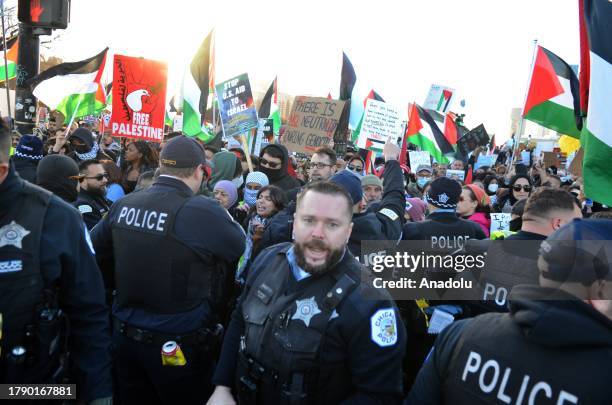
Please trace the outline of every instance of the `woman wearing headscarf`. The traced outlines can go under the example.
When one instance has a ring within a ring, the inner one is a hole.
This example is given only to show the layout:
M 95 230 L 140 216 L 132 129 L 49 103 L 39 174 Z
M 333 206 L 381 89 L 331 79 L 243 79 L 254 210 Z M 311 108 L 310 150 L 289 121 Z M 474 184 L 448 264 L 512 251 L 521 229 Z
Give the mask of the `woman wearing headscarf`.
M 476 223 L 480 226 L 487 237 L 488 238 L 490 234 L 490 223 L 491 225 L 490 212 L 489 197 L 482 188 L 473 184 L 463 186 L 457 207 L 456 213 L 463 218 Z
M 214 199 L 216 200 L 231 214 L 230 209 L 232 211 L 238 200 L 238 196 L 237 189 L 234 183 L 230 181 L 226 180 L 221 180 L 216 183 L 213 191 Z
M 222 151 L 215 154 L 212 159 L 212 169 L 211 176 L 208 182 L 208 190 L 213 191 L 217 182 L 224 180 L 226 180 L 234 183 L 237 189 L 240 189 L 242 185 L 242 167 L 240 162 L 234 153 L 226 151 Z
M 268 177 L 262 172 L 255 171 L 248 174 L 245 181 L 245 186 L 243 192 L 244 200 L 238 204 L 231 214 L 238 223 L 242 224 L 245 229 L 248 223 L 245 220 L 251 208 L 255 206 L 257 199 L 257 195 L 260 189 L 269 185 Z

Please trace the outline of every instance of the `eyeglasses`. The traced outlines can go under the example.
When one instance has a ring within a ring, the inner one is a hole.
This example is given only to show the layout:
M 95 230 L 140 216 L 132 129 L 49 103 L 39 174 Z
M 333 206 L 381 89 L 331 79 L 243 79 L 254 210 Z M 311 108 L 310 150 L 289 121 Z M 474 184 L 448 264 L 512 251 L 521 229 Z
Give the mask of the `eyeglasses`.
M 108 178 L 108 173 L 104 173 L 94 176 L 83 176 L 83 178 L 88 179 L 93 179 L 98 181 L 102 181 L 105 178 L 109 179 Z
M 532 190 L 532 186 L 528 185 L 522 185 L 524 186 L 518 185 L 514 185 L 513 188 L 514 191 L 519 192 L 521 191 L 521 189 L 526 192 L 530 192 Z
M 273 169 L 279 168 L 281 165 L 281 163 L 273 162 L 267 160 L 263 158 L 260 158 L 260 164 L 270 168 Z
M 315 163 L 311 162 L 310 165 L 310 169 L 323 169 L 326 167 L 330 167 L 334 165 L 322 163 L 319 162 Z
M 361 166 L 348 165 L 347 168 L 352 171 L 357 172 L 361 172 L 363 169 L 363 167 Z

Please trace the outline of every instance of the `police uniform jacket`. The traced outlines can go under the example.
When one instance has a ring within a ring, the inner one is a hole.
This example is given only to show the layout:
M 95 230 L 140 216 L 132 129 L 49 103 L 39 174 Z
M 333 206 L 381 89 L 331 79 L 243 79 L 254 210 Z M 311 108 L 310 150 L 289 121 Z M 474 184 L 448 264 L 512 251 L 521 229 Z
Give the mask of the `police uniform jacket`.
M 2 291 L 0 310 L 4 320 L 2 342 L 3 346 L 16 332 L 10 325 L 10 317 L 17 300 L 31 293 L 31 289 L 38 288 L 39 282 L 45 290 L 57 287 L 59 306 L 70 320 L 71 357 L 74 364 L 76 382 L 85 401 L 112 396 L 110 337 L 108 310 L 104 302 L 104 288 L 100 272 L 97 266 L 88 233 L 78 212 L 64 201 L 42 189 L 26 182 L 17 176 L 12 166 L 8 176 L 0 186 L 0 284 Z M 42 224 L 32 218 L 32 212 L 24 213 L 26 200 L 36 198 L 42 201 L 44 212 L 39 218 Z M 24 284 L 26 273 L 34 274 L 29 280 L 37 280 L 39 273 L 43 280 Z M 15 292 L 14 301 L 8 303 L 10 307 L 3 307 L 8 297 Z M 31 302 L 32 313 L 40 302 Z M 35 243 L 32 236 L 39 234 L 39 242 Z M 11 285 L 18 289 L 11 292 Z
M 92 240 L 100 261 L 114 261 L 116 290 L 112 313 L 117 319 L 134 327 L 168 333 L 183 333 L 190 332 L 214 322 L 213 315 L 220 294 L 224 293 L 220 277 L 240 258 L 245 246 L 245 233 L 217 201 L 200 195 L 195 195 L 183 181 L 169 176 L 161 175 L 149 189 L 132 193 L 113 204 L 108 214 L 91 232 Z
M 80 212 L 86 225 L 88 230 L 91 230 L 102 218 L 109 210 L 111 204 L 104 196 L 97 196 L 92 194 L 86 190 L 81 188 L 78 195 L 77 199 L 73 204 Z
M 463 219 L 457 216 L 455 212 L 435 211 L 428 215 L 426 220 L 419 222 L 409 222 L 404 225 L 403 230 L 402 240 L 431 240 L 434 242 L 433 238 L 441 242 L 441 238 L 446 239 L 444 247 L 452 248 L 462 248 L 467 240 L 472 239 L 486 239 L 486 236 L 479 225 L 471 221 Z M 441 243 L 436 244 L 442 247 Z
M 438 338 L 405 403 L 410 404 L 487 404 L 517 403 L 568 404 L 609 404 L 612 397 L 610 374 L 612 359 L 612 321 L 579 299 L 563 291 L 534 286 L 517 286 L 510 295 L 510 313 L 502 314 L 494 313 L 482 315 L 472 319 L 459 321 L 447 327 Z M 543 294 L 550 296 L 556 300 L 538 300 Z
M 244 290 L 232 317 L 223 345 L 220 360 L 213 379 L 215 385 L 233 386 L 234 381 L 244 377 L 244 369 L 236 366 L 243 353 L 261 363 L 267 374 L 276 373 L 280 382 L 292 373 L 304 372 L 312 385 L 305 403 L 339 403 L 345 400 L 361 403 L 395 403 L 402 390 L 401 362 L 405 351 L 406 333 L 396 307 L 386 291 L 375 290 L 361 281 L 364 269 L 348 251 L 334 268 L 324 275 L 307 277 L 298 281 L 291 263 L 292 244 L 286 243 L 268 248 L 259 255 L 253 264 Z M 260 384 L 258 399 L 264 403 L 279 403 L 278 392 L 269 392 Z M 363 298 L 368 292 L 370 299 Z

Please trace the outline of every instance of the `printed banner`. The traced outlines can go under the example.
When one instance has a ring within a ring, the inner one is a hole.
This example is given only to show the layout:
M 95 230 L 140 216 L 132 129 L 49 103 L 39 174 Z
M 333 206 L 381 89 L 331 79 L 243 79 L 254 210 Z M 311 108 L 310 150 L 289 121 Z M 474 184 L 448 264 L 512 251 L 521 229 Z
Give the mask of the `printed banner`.
M 115 55 L 113 64 L 112 113 L 111 122 L 112 136 L 134 138 L 146 141 L 162 142 L 164 133 L 165 103 L 167 78 L 167 65 L 162 62 L 135 57 L 120 55 Z
M 335 132 L 346 101 L 334 100 L 316 97 L 297 96 L 294 101 L 289 119 L 284 133 L 281 139 L 281 143 L 287 147 L 289 151 L 312 155 L 314 151 L 320 147 L 328 145 Z
M 224 136 L 227 138 L 238 135 L 245 134 L 258 126 L 258 118 L 250 86 L 248 75 L 246 73 L 216 85 L 216 92 L 222 124 Z

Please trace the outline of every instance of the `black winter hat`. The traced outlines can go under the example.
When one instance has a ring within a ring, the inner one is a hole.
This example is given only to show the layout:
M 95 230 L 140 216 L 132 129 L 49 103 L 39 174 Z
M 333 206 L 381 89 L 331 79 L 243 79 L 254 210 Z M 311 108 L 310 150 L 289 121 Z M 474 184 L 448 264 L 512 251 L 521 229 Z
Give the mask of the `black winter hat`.
M 86 128 L 80 127 L 81 128 L 77 128 L 70 136 L 70 139 L 75 138 L 79 139 L 86 144 L 89 150 L 93 149 L 94 142 L 94 138 L 92 132 Z
M 459 197 L 462 189 L 460 184 L 455 180 L 445 177 L 435 179 L 431 184 L 425 196 L 428 203 L 443 209 L 456 209 Z

